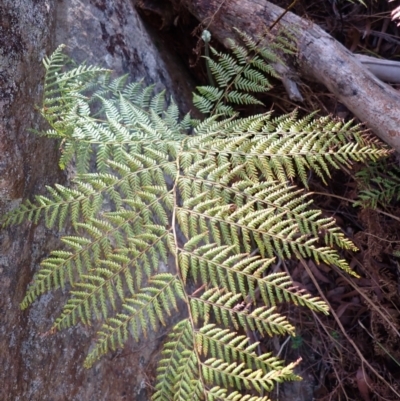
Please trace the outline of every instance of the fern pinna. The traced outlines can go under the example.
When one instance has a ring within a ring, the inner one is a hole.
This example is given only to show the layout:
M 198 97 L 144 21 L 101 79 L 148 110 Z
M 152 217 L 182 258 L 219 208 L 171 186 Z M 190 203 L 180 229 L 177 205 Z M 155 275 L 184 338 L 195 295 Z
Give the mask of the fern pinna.
M 269 113 L 239 119 L 227 105 L 229 100 L 245 101 L 237 84 L 217 106 L 204 121 L 194 120 L 188 115 L 180 120 L 178 108 L 172 100 L 167 103 L 163 92 L 153 95 L 153 88 L 139 83 L 126 84 L 126 76 L 112 81 L 107 70 L 83 66 L 62 71 L 67 60 L 60 47 L 45 63 L 47 73 L 43 114 L 52 127 L 45 134 L 62 140 L 61 166 L 65 167 L 74 157 L 78 171 L 70 187 L 59 185 L 49 188 L 49 194 L 26 202 L 3 218 L 4 225 L 19 223 L 27 219 L 36 222 L 43 215 L 47 226 L 63 227 L 70 221 L 76 234 L 62 237 L 64 245 L 42 262 L 20 306 L 25 309 L 43 293 L 60 287 L 69 289 L 70 297 L 51 329 L 55 331 L 80 323 L 87 324 L 96 319 L 104 321 L 85 363 L 88 368 L 108 350 L 123 346 L 129 335 L 137 339 L 164 324 L 183 302 L 187 307 L 187 316 L 174 327 L 165 345 L 159 365 L 154 400 L 267 400 L 265 394 L 278 382 L 299 378 L 292 372 L 298 362 L 288 364 L 270 354 L 260 354 L 258 344 L 248 337 L 247 333 L 295 335 L 295 328 L 277 309 L 277 302 L 289 302 L 328 314 L 326 303 L 293 286 L 287 273 L 271 273 L 271 266 L 286 258 L 308 258 L 338 266 L 352 274 L 347 262 L 340 257 L 335 248 L 356 249 L 329 218 L 323 218 L 305 192 L 293 185 L 295 176 L 306 186 L 309 169 L 325 180 L 329 177 L 329 170 L 385 155 L 387 151 L 370 142 L 356 128 L 328 118 L 297 119 L 295 113 L 273 119 Z M 237 57 L 221 55 L 213 70 L 219 84 L 226 70 L 240 63 L 248 47 L 235 47 Z M 237 70 L 236 82 L 248 80 L 256 87 L 262 83 L 261 73 L 269 70 L 256 58 L 262 71 L 254 74 L 244 67 Z M 220 90 L 210 88 L 199 91 L 197 102 L 211 102 L 205 97 Z
M 395 161 L 385 158 L 387 159 L 381 159 L 366 166 L 356 174 L 359 190 L 358 198 L 353 206 L 361 206 L 375 209 L 379 206 L 388 207 L 392 201 L 397 202 L 400 200 L 400 168 Z

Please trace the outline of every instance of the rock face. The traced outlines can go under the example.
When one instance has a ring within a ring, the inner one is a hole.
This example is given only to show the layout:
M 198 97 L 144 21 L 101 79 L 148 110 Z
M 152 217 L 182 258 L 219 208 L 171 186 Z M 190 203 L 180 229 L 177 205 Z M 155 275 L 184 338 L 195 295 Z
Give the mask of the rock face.
M 86 61 L 90 64 L 94 64 L 111 69 L 118 75 L 128 73 L 133 80 L 145 79 L 146 84 L 154 84 L 166 89 L 172 94 L 182 109 L 188 109 L 190 105 L 187 100 L 191 98 L 191 88 L 190 79 L 183 73 L 180 65 L 171 57 L 165 60 L 162 41 L 150 36 L 133 6 L 134 2 L 127 0 L 63 0 L 58 3 L 57 11 L 56 40 L 58 44 L 63 43 L 67 45 L 67 50 L 71 57 L 79 63 Z
M 44 186 L 65 179 L 57 169 L 58 145 L 52 141 L 37 136 L 29 132 L 28 128 L 41 129 L 43 124 L 34 106 L 41 103 L 43 74 L 41 60 L 46 53 L 50 54 L 58 44 L 65 43 L 71 56 L 79 62 L 84 60 L 115 70 L 117 74 L 128 73 L 135 79 L 144 78 L 146 82 L 160 84 L 171 91 L 184 110 L 189 107 L 190 84 L 174 61 L 164 62 L 136 13 L 132 3 L 126 0 L 3 0 L 0 4 L 0 214 L 17 205 L 22 199 L 43 191 Z M 154 368 L 154 360 L 163 338 L 163 333 L 155 333 L 153 337 L 138 344 L 128 344 L 124 350 L 105 357 L 90 370 L 84 370 L 82 363 L 90 345 L 91 331 L 80 326 L 52 336 L 42 336 L 50 327 L 55 313 L 60 310 L 64 298 L 60 290 L 43 296 L 27 311 L 21 312 L 19 304 L 39 262 L 56 243 L 52 233 L 42 227 L 25 223 L 19 226 L 3 229 L 0 234 L 0 399 L 5 401 L 88 400 L 130 400 L 143 401 L 148 399 L 147 387 L 152 378 L 146 375 Z

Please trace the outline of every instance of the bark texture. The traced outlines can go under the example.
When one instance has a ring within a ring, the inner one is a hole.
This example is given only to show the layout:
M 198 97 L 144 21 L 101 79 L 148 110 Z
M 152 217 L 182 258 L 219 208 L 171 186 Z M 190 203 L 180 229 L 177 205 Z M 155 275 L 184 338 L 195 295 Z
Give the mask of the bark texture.
M 135 79 L 144 78 L 146 82 L 166 87 L 184 110 L 190 107 L 190 82 L 176 62 L 170 58 L 165 62 L 139 19 L 132 3 L 126 0 L 3 0 L 0 4 L 0 214 L 17 205 L 22 199 L 43 191 L 44 186 L 64 179 L 57 168 L 58 146 L 54 141 L 40 138 L 29 132 L 29 128 L 41 129 L 43 123 L 34 107 L 41 102 L 44 73 L 41 62 L 44 55 L 49 54 L 59 43 L 65 43 L 71 56 L 79 62 L 86 60 L 115 70 L 116 74 L 128 73 Z M 82 363 L 89 347 L 93 331 L 80 327 L 70 329 L 52 336 L 43 336 L 65 299 L 60 290 L 42 297 L 27 311 L 21 312 L 19 304 L 40 260 L 58 245 L 54 235 L 40 225 L 23 224 L 0 231 L 0 401 L 38 401 L 131 400 L 148 401 L 148 379 L 146 372 L 151 371 L 158 349 L 164 338 L 160 332 L 137 344 L 130 343 L 122 352 L 116 352 L 105 357 L 90 370 L 84 370 Z
M 296 37 L 298 49 L 297 59 L 298 65 L 296 69 L 300 75 L 314 80 L 325 85 L 337 98 L 363 122 L 372 129 L 374 133 L 400 153 L 400 94 L 385 83 L 381 82 L 366 68 L 359 61 L 356 57 L 317 25 L 288 12 L 283 17 L 277 25 L 290 32 Z M 184 4 L 196 18 L 200 21 L 223 43 L 226 38 L 235 37 L 234 27 L 246 32 L 253 37 L 260 37 L 284 13 L 283 9 L 264 0 L 180 0 L 180 4 Z M 295 69 L 281 71 L 291 79 L 290 75 Z

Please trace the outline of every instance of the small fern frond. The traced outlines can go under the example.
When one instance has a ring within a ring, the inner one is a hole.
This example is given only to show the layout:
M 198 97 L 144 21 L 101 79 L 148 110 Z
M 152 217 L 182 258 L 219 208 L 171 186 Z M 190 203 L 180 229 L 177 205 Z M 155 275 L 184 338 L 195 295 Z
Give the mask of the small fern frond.
M 209 32 L 204 36 L 204 31 L 202 37 L 205 43 L 206 51 L 206 60 L 210 83 L 214 84 L 211 75 L 215 78 L 217 86 L 203 86 L 197 88 L 199 93 L 195 93 L 193 101 L 196 107 L 204 114 L 227 116 L 233 116 L 235 112 L 232 105 L 262 105 L 263 103 L 249 93 L 261 93 L 269 91 L 272 87 L 267 76 L 280 77 L 271 63 L 284 63 L 279 53 L 294 53 L 293 41 L 288 35 L 278 32 L 279 42 L 276 37 L 265 49 L 259 45 L 265 38 L 260 39 L 256 42 L 247 34 L 235 29 L 243 43 L 242 45 L 230 39 L 226 42 L 232 54 L 226 54 L 211 47 L 213 58 L 209 56 L 208 44 L 210 40 Z
M 114 316 L 107 319 L 98 333 L 98 338 L 93 348 L 90 352 L 85 361 L 85 366 L 89 367 L 98 359 L 110 350 L 114 350 L 118 347 L 122 347 L 127 340 L 129 331 L 137 342 L 142 333 L 146 337 L 150 326 L 153 330 L 157 330 L 159 323 L 165 325 L 165 313 L 170 316 L 172 308 L 178 311 L 177 302 L 177 297 L 184 298 L 183 291 L 180 281 L 174 276 L 168 273 L 160 273 L 150 278 L 148 282 L 148 287 L 142 288 L 131 297 L 123 299 L 122 306 L 123 313 L 119 313 Z M 74 300 L 81 294 L 77 293 L 70 303 L 74 306 Z M 54 325 L 55 328 L 62 324 L 62 321 L 56 321 Z M 90 299 L 84 303 L 91 303 Z
M 298 365 L 300 361 L 290 363 L 287 366 L 280 370 L 275 370 L 265 373 L 260 370 L 253 370 L 246 368 L 244 363 L 237 363 L 235 362 L 230 364 L 222 360 L 215 358 L 211 358 L 202 363 L 202 372 L 203 376 L 207 382 L 216 384 L 225 388 L 234 388 L 250 390 L 254 390 L 261 394 L 262 390 L 269 392 L 273 389 L 276 383 L 281 383 L 284 381 L 297 379 L 293 373 L 293 369 Z
M 254 52 L 258 52 L 266 61 L 277 63 L 278 62 L 284 64 L 280 54 L 293 54 L 296 50 L 295 38 L 289 31 L 282 29 L 277 31 L 276 33 L 266 32 L 261 36 L 257 37 L 254 39 L 245 32 L 241 31 L 237 28 L 233 28 L 237 33 L 247 48 Z M 259 45 L 264 42 L 266 38 L 270 39 L 268 45 L 263 47 Z
M 338 169 L 342 166 L 349 168 L 354 161 L 361 162 L 377 159 L 388 155 L 388 150 L 377 147 L 370 143 L 367 138 L 360 133 L 356 127 L 350 127 L 346 124 L 325 117 L 313 120 L 296 121 L 295 115 L 288 115 L 285 120 L 265 120 L 260 132 L 251 131 L 243 132 L 221 132 L 193 137 L 187 140 L 187 148 L 201 152 L 210 159 L 222 154 L 231 158 L 232 166 L 243 165 L 253 172 L 250 178 L 255 179 L 262 175 L 268 180 L 272 177 L 283 182 L 299 177 L 303 185 L 307 186 L 308 176 L 308 171 L 312 170 L 325 182 L 330 176 L 330 168 Z
M 205 399 L 204 395 L 206 390 L 199 369 L 199 360 L 194 347 L 192 327 L 189 319 L 185 319 L 174 327 L 165 344 L 162 354 L 162 358 L 157 369 L 158 381 L 155 387 L 155 392 L 152 398 L 153 401 L 183 401 L 187 400 L 200 401 Z
M 276 71 L 260 57 L 260 51 L 256 46 L 252 46 L 249 41 L 244 41 L 245 46 L 241 46 L 230 39 L 229 44 L 231 52 L 230 56 L 211 47 L 213 58 L 208 56 L 208 41 L 205 41 L 206 49 L 206 57 L 207 67 L 217 83 L 219 87 L 209 86 L 202 86 L 197 88 L 199 93 L 194 94 L 193 104 L 204 114 L 230 116 L 234 115 L 234 108 L 230 105 L 262 105 L 262 102 L 249 93 L 253 92 L 258 93 L 270 90 L 271 85 L 266 75 L 277 76 Z
M 261 370 L 265 373 L 274 370 L 280 370 L 285 366 L 285 362 L 275 357 L 270 353 L 258 355 L 256 353 L 259 343 L 255 342 L 251 344 L 249 339 L 246 335 L 241 335 L 229 329 L 222 329 L 214 324 L 209 324 L 200 328 L 196 334 L 196 346 L 200 353 L 206 357 L 209 356 L 222 360 L 230 364 L 236 361 L 245 363 L 246 367 L 250 369 Z
M 286 273 L 275 273 L 264 276 L 274 259 L 265 259 L 255 256 L 234 252 L 235 247 L 221 246 L 212 243 L 204 246 L 197 246 L 195 250 L 190 252 L 186 249 L 180 250 L 179 259 L 182 277 L 185 281 L 189 271 L 196 282 L 199 274 L 204 285 L 210 283 L 215 287 L 222 285 L 234 294 L 240 294 L 244 300 L 248 298 L 250 302 L 256 301 L 256 289 L 259 288 L 264 304 L 274 306 L 278 302 L 292 302 L 296 305 L 306 306 L 310 309 L 328 314 L 328 306 L 321 300 L 293 286 L 291 279 Z
M 244 395 L 236 391 L 231 392 L 224 388 L 218 387 L 220 386 L 216 386 L 207 391 L 207 401 L 271 401 L 271 399 L 266 396 L 253 396 L 249 394 Z
M 200 319 L 204 319 L 206 325 L 209 321 L 212 313 L 218 324 L 222 324 L 227 327 L 232 323 L 237 331 L 241 327 L 245 327 L 252 331 L 258 330 L 263 335 L 273 336 L 274 334 L 281 335 L 285 334 L 294 335 L 295 329 L 287 320 L 286 318 L 275 311 L 277 307 L 259 307 L 251 312 L 248 311 L 241 295 L 223 291 L 218 288 L 212 288 L 204 293 L 200 298 L 190 297 L 190 301 L 191 313 L 196 324 L 198 323 Z
M 400 201 L 400 168 L 396 163 L 392 163 L 386 159 L 383 159 L 373 163 L 370 163 L 356 174 L 356 179 L 358 183 L 359 190 L 358 199 L 353 205 L 367 207 L 374 209 L 378 207 L 378 205 L 385 207 L 389 205 L 393 201 Z

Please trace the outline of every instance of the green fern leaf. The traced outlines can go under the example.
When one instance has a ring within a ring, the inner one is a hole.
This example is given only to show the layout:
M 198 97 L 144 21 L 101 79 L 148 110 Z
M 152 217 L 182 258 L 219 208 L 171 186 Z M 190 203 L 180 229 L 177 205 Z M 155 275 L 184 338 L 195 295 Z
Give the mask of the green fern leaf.
M 336 265 L 351 274 L 355 274 L 339 255 L 338 248 L 356 251 L 354 244 L 345 237 L 332 219 L 324 218 L 305 193 L 293 184 L 298 182 L 307 187 L 310 171 L 326 182 L 332 169 L 350 168 L 353 162 L 375 161 L 391 153 L 350 124 L 311 115 L 299 120 L 295 113 L 275 118 L 269 112 L 239 119 L 235 105 L 261 104 L 255 95 L 270 89 L 269 77 L 278 75 L 269 63 L 279 61 L 279 51 L 290 51 L 290 37 L 279 39 L 271 49 L 260 49 L 256 40 L 240 32 L 241 43 L 233 43 L 230 55 L 211 49 L 207 62 L 219 86 L 202 86 L 195 96 L 195 105 L 209 117 L 202 120 L 192 119 L 189 114 L 181 119 L 176 104 L 163 93 L 154 93 L 154 86 L 145 87 L 142 82 L 129 84 L 126 76 L 111 80 L 109 71 L 89 66 L 79 66 L 63 71 L 67 60 L 60 48 L 44 62 L 46 70 L 43 115 L 51 126 L 45 135 L 62 140 L 60 164 L 63 169 L 75 159 L 77 174 L 70 186 L 48 187 L 48 195 L 39 195 L 2 217 L 0 222 L 6 226 L 28 220 L 37 223 L 42 216 L 47 226 L 62 229 L 72 223 L 74 234 L 61 237 L 64 248 L 54 251 L 43 261 L 28 288 L 20 307 L 26 308 L 46 291 L 67 287 L 70 296 L 53 325 L 52 332 L 81 322 L 89 326 L 95 319 L 104 321 L 85 363 L 87 368 L 107 352 L 124 346 L 130 335 L 137 339 L 167 323 L 169 317 L 183 306 L 189 316 L 176 325 L 165 346 L 159 368 L 154 400 L 211 400 L 260 401 L 268 398 L 241 393 L 250 391 L 270 391 L 277 382 L 299 379 L 293 372 L 297 362 L 287 365 L 269 353 L 259 355 L 257 342 L 251 344 L 247 334 L 257 331 L 261 335 L 294 335 L 295 327 L 276 310 L 279 302 L 288 302 L 328 314 L 326 303 L 293 285 L 288 274 L 269 272 L 272 265 L 288 258 L 311 258 L 318 262 Z M 385 187 L 393 197 L 398 184 L 392 180 L 371 181 L 366 189 L 372 198 L 376 188 Z
M 123 299 L 122 307 L 124 312 L 117 315 L 106 320 L 98 334 L 98 339 L 85 361 L 85 366 L 89 367 L 101 356 L 105 354 L 111 349 L 116 349 L 117 346 L 122 347 L 126 341 L 130 330 L 137 341 L 140 337 L 141 332 L 146 336 L 150 326 L 156 331 L 159 322 L 165 326 L 164 311 L 171 316 L 171 307 L 178 311 L 176 297 L 181 296 L 183 292 L 179 281 L 171 274 L 164 273 L 153 276 L 148 282 L 149 287 L 143 288 L 132 297 Z M 75 298 L 71 298 L 71 306 L 75 307 L 74 300 L 81 296 L 88 297 L 87 293 L 81 295 L 81 293 L 76 293 Z M 54 327 L 62 325 L 64 320 L 69 319 L 64 317 L 63 320 L 56 321 Z M 88 321 L 90 317 L 85 316 Z M 66 309 L 70 305 L 66 304 Z M 92 290 L 91 286 L 88 290 Z
M 211 311 L 215 317 L 217 322 L 226 326 L 233 325 L 237 331 L 241 327 L 245 327 L 252 331 L 258 330 L 263 335 L 265 334 L 271 336 L 275 334 L 281 335 L 286 334 L 294 335 L 295 328 L 281 315 L 275 312 L 276 308 L 260 307 L 251 312 L 248 311 L 243 303 L 241 295 L 223 291 L 218 288 L 212 288 L 204 293 L 200 298 L 190 298 L 191 313 L 196 324 L 198 323 L 200 316 L 204 321 L 206 325 L 209 322 Z

